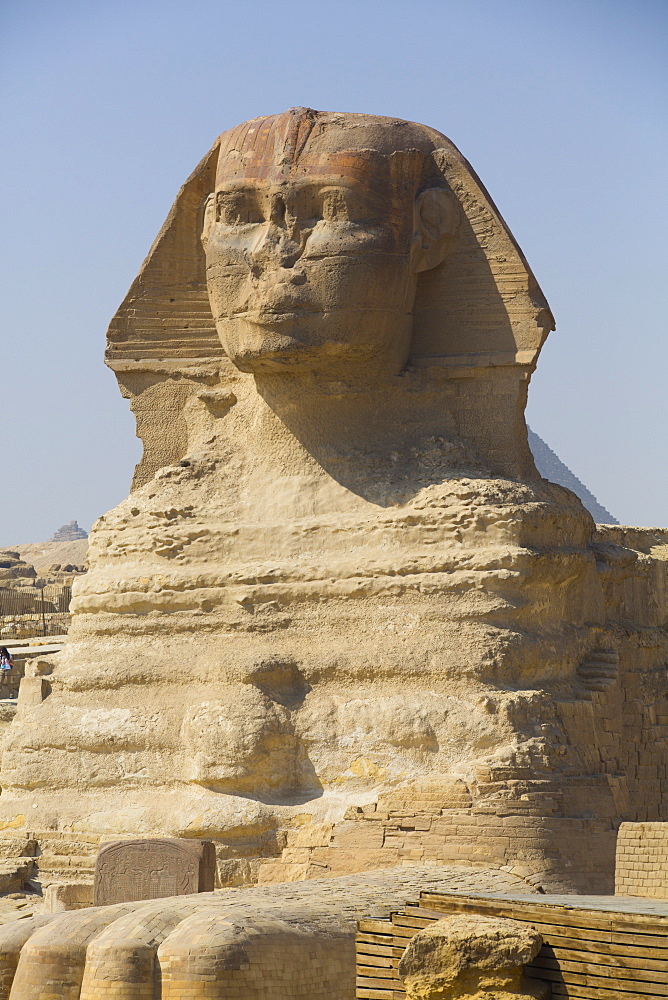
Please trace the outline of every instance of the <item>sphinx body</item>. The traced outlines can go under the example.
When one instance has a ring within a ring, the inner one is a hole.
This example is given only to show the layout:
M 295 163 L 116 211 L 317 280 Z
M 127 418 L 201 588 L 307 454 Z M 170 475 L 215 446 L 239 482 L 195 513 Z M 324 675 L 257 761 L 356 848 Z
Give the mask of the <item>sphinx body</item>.
M 22 702 L 3 755 L 0 816 L 14 830 L 74 830 L 98 835 L 163 833 L 216 839 L 220 857 L 275 859 L 252 870 L 278 879 L 385 864 L 404 857 L 454 859 L 511 867 L 554 888 L 604 888 L 611 875 L 615 825 L 624 818 L 664 818 L 660 773 L 643 771 L 643 753 L 655 754 L 656 737 L 643 722 L 644 701 L 659 702 L 665 695 L 665 584 L 662 539 L 599 534 L 576 496 L 539 478 L 529 452 L 523 415 L 528 383 L 553 317 L 522 255 L 469 165 L 444 135 L 399 120 L 293 110 L 225 132 L 185 185 L 110 330 L 108 359 L 135 411 L 145 450 L 128 499 L 98 521 L 90 537 L 90 573 L 76 584 L 73 625 L 64 652 L 41 667 L 40 694 Z M 625 695 L 625 670 L 633 684 L 642 670 L 644 693 L 634 701 Z M 630 728 L 637 732 L 633 751 L 620 738 Z

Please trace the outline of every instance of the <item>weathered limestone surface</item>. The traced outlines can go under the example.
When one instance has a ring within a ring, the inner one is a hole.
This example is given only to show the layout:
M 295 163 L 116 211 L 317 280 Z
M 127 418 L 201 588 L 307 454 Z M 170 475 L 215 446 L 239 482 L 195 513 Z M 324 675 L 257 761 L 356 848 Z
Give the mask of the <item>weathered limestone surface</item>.
M 64 882 L 53 883 L 43 889 L 43 913 L 55 913 L 86 908 L 94 905 L 94 887 L 92 883 L 78 882 Z
M 32 585 L 37 573 L 34 566 L 30 565 L 23 560 L 18 551 L 8 550 L 1 550 L 0 555 L 0 588 L 28 586 Z
M 408 1000 L 513 1000 L 517 998 L 542 998 L 548 996 L 548 987 L 529 980 L 524 974 L 524 967 L 537 956 L 542 943 L 541 935 L 534 929 L 516 921 L 472 914 L 445 917 L 420 931 L 411 939 L 399 963 L 398 972 L 404 983 Z
M 554 889 L 611 890 L 618 820 L 666 819 L 666 555 L 666 532 L 596 527 L 576 496 L 538 477 L 527 442 L 524 409 L 528 382 L 553 318 L 528 265 L 473 170 L 448 139 L 431 128 L 391 119 L 294 109 L 225 132 L 186 182 L 110 330 L 108 359 L 135 413 L 144 451 L 129 498 L 98 521 L 90 536 L 90 572 L 75 584 L 73 630 L 47 678 L 31 678 L 4 747 L 0 820 L 16 830 L 98 837 L 117 834 L 204 837 L 216 840 L 221 875 L 230 882 L 309 877 L 422 859 L 474 862 L 511 868 Z
M 306 883 L 226 890 L 183 897 L 92 908 L 19 921 L 0 928 L 0 999 L 45 1000 L 47 996 L 65 1000 L 128 1000 L 132 997 L 159 996 L 164 1000 L 235 1000 L 245 997 L 270 996 L 296 1000 L 300 997 L 350 999 L 355 995 L 355 934 L 358 917 L 371 912 L 385 916 L 428 886 L 450 891 L 527 890 L 519 880 L 508 873 L 441 866 L 404 867 L 335 879 L 315 879 Z

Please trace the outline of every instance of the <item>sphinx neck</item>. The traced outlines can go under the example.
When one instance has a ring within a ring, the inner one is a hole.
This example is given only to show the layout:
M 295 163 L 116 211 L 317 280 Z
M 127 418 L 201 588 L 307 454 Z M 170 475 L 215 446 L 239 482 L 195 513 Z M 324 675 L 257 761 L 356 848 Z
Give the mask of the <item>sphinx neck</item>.
M 467 459 L 452 418 L 442 399 L 412 390 L 406 379 L 399 376 L 368 386 L 352 386 L 284 378 L 256 378 L 246 401 L 242 420 L 245 454 L 252 457 L 247 465 L 246 487 L 252 495 L 273 485 L 278 496 L 278 484 L 293 484 L 286 492 L 292 510 L 302 506 L 293 498 L 304 497 L 315 514 L 363 502 L 384 506 L 406 502 L 429 482 L 440 482 Z
M 436 433 L 447 434 L 454 428 L 452 418 L 444 406 L 426 398 L 424 393 L 411 391 L 410 380 L 400 375 L 365 385 L 359 385 L 280 378 L 256 380 L 257 394 L 270 412 L 286 429 L 289 435 L 299 441 L 310 455 L 325 458 L 329 455 L 344 463 L 348 460 L 357 463 L 366 455 L 374 459 L 380 456 L 406 452 Z

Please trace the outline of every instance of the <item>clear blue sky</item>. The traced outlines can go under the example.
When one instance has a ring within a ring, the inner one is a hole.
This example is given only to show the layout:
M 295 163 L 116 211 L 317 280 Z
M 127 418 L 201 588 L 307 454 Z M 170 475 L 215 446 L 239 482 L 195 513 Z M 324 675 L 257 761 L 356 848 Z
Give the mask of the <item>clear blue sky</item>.
M 342 0 L 338 2 L 189 0 L 2 0 L 0 7 L 0 89 L 2 225 L 0 319 L 2 394 L 1 544 L 44 540 L 62 523 L 76 517 L 85 527 L 126 495 L 139 450 L 129 409 L 102 361 L 106 325 L 134 277 L 180 185 L 220 131 L 251 117 L 305 104 L 320 109 L 398 116 L 432 125 L 447 134 L 473 163 L 520 243 L 550 302 L 559 326 L 544 350 L 530 391 L 529 422 L 613 514 L 626 524 L 668 525 L 668 467 L 666 448 L 668 169 L 668 0 Z

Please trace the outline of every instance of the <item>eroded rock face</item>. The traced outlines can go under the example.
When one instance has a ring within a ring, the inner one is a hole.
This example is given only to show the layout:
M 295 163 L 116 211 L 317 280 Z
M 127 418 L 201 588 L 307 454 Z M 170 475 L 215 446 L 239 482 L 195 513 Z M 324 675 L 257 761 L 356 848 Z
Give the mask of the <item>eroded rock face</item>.
M 90 537 L 90 572 L 75 584 L 73 629 L 44 686 L 42 703 L 24 701 L 4 749 L 0 819 L 19 828 L 212 837 L 229 857 L 282 852 L 286 829 L 337 827 L 349 807 L 360 809 L 372 858 L 341 844 L 348 867 L 394 863 L 403 856 L 478 859 L 554 876 L 553 886 L 603 889 L 614 860 L 614 826 L 619 816 L 646 805 L 664 814 L 659 777 L 641 769 L 620 734 L 631 718 L 621 679 L 640 662 L 651 699 L 663 698 L 666 602 L 654 555 L 642 565 L 624 542 L 592 545 L 593 521 L 573 494 L 540 479 L 531 460 L 523 414 L 529 378 L 553 318 L 513 238 L 469 166 L 449 140 L 431 128 L 397 120 L 294 109 L 225 132 L 186 183 L 109 332 L 108 360 L 134 410 L 145 450 L 129 498 L 98 521 Z M 431 784 L 464 789 L 454 808 L 447 796 L 410 827 L 419 805 L 409 802 L 403 827 L 380 803 L 396 792 Z M 292 872 L 308 873 L 312 859 L 287 855 Z M 591 681 L 602 663 L 611 676 L 604 692 Z M 445 828 L 426 837 L 433 817 Z M 616 622 L 635 620 L 634 634 Z
M 476 915 L 455 915 L 439 920 L 420 931 L 410 941 L 399 963 L 399 974 L 405 985 L 408 1000 L 501 1000 L 537 999 L 548 996 L 548 986 L 525 977 L 524 967 L 537 955 L 542 943 L 541 935 L 533 928 L 510 919 L 485 917 Z
M 37 575 L 35 568 L 21 559 L 19 553 L 11 550 L 1 550 L 0 555 L 0 587 L 6 588 L 32 585 Z

